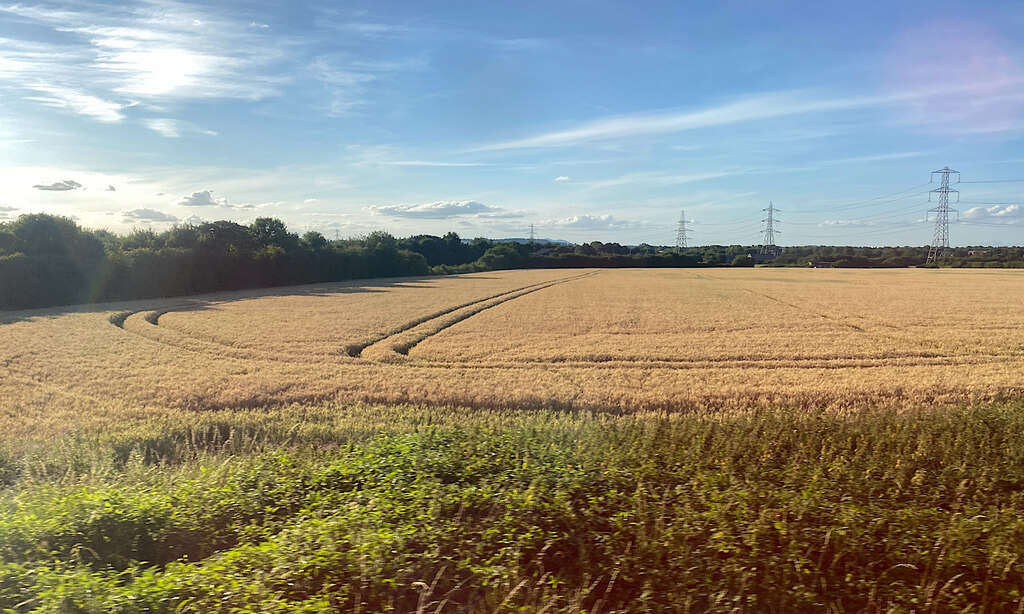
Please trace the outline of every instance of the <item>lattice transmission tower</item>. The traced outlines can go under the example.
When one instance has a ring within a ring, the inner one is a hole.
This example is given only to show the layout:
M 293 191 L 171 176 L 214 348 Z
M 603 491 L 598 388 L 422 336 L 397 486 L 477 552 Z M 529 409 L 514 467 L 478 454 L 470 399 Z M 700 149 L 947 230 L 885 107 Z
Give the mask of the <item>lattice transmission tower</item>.
M 931 264 L 949 255 L 949 212 L 957 213 L 957 219 L 959 211 L 949 208 L 949 197 L 950 193 L 956 194 L 959 202 L 959 191 L 950 188 L 950 175 L 956 175 L 956 183 L 959 183 L 960 173 L 947 167 L 931 173 L 932 181 L 937 173 L 941 175 L 940 187 L 930 191 L 929 196 L 930 203 L 932 193 L 938 193 L 938 205 L 934 208 L 930 209 L 928 213 L 936 213 L 933 239 L 927 257 L 926 264 Z
M 685 211 L 681 211 L 680 218 L 678 222 L 678 226 L 676 240 L 676 247 L 677 253 L 688 246 L 687 234 L 693 232 L 686 227 Z
M 765 229 L 761 232 L 764 236 L 763 242 L 760 250 L 760 254 L 777 256 L 781 250 L 775 243 L 775 233 L 780 232 L 773 226 L 779 221 L 775 219 L 774 214 L 781 211 L 770 202 L 770 206 L 762 211 L 766 211 L 769 215 L 761 221 L 766 224 Z
M 529 229 L 529 243 L 532 245 L 535 241 L 535 225 L 531 222 Z

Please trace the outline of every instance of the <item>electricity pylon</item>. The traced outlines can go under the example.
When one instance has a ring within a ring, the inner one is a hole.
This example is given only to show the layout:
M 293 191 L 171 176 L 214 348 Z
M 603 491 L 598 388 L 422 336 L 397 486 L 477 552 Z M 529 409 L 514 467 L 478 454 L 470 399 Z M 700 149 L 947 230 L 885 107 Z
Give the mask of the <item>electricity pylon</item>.
M 949 256 L 949 213 L 954 211 L 958 215 L 958 211 L 949 207 L 949 193 L 957 194 L 957 201 L 959 201 L 959 192 L 950 188 L 950 174 L 956 174 L 956 183 L 959 183 L 960 172 L 949 169 L 947 165 L 942 169 L 931 173 L 932 178 L 937 174 L 941 174 L 940 187 L 929 192 L 929 203 L 931 199 L 931 193 L 938 193 L 938 206 L 929 210 L 929 213 L 936 213 L 933 239 L 927 257 L 926 264 L 934 264 L 937 260 Z
M 678 252 L 687 247 L 687 234 L 693 231 L 686 228 L 685 212 L 681 210 L 680 218 L 678 222 L 678 225 L 676 241 L 676 250 Z
M 770 201 L 770 206 L 762 211 L 768 212 L 768 217 L 762 220 L 766 225 L 765 230 L 760 232 L 765 236 L 760 250 L 760 254 L 777 256 L 781 250 L 775 243 L 775 233 L 779 231 L 774 228 L 775 221 L 774 213 L 781 211 L 775 208 Z

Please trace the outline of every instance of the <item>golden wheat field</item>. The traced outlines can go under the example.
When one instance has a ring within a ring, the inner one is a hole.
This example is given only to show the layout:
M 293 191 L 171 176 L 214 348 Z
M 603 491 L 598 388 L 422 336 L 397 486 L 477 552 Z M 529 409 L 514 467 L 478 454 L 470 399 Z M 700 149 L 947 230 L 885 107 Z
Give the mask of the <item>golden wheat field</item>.
M 954 404 L 1024 396 L 1024 274 L 1016 271 L 936 270 L 818 270 L 758 268 L 503 271 L 445 277 L 363 281 L 40 311 L 0 313 L 0 409 L 10 427 L 49 432 L 72 420 L 143 415 L 175 408 L 199 410 L 321 400 L 433 403 L 477 407 L 557 407 L 619 410 L 697 410 L 775 405 L 836 409 L 873 405 Z

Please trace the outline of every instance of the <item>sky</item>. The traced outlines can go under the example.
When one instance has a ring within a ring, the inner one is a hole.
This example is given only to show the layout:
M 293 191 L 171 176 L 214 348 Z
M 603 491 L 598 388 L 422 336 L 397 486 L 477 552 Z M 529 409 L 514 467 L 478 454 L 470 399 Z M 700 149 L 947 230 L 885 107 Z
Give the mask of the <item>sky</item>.
M 465 237 L 536 237 L 674 246 L 684 219 L 687 244 L 761 244 L 769 205 L 776 209 L 777 245 L 928 245 L 932 242 L 941 168 L 952 168 L 951 245 L 1024 245 L 1024 7 L 1018 2 L 799 2 L 723 0 L 719 2 L 558 0 L 506 2 L 456 1 L 209 2 L 76 0 L 9 4 L 0 0 L 0 222 L 38 211 L 71 217 L 84 227 L 122 233 L 206 221 L 278 217 L 294 232 L 345 238 L 383 229 L 397 236 L 456 232 Z

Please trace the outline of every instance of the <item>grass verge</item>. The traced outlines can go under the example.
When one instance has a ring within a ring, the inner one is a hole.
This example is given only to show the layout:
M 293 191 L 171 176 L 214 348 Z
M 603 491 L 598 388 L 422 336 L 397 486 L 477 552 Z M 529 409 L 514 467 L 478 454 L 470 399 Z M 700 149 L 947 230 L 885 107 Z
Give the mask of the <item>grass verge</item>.
M 618 416 L 578 413 L 461 411 L 453 408 L 317 405 L 215 413 L 176 414 L 100 430 L 72 432 L 52 441 L 2 441 L 0 455 L 0 612 L 381 612 L 836 611 L 1015 612 L 1024 602 L 1024 406 L 1018 403 L 912 412 L 870 411 L 842 416 L 779 410 L 724 415 Z

